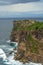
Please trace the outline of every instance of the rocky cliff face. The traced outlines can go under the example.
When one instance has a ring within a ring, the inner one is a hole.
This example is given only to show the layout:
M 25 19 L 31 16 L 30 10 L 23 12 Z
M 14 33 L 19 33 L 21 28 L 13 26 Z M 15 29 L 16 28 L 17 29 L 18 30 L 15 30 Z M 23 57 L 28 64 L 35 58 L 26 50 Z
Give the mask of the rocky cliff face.
M 13 29 L 11 33 L 10 40 L 13 41 L 17 41 L 18 43 L 18 47 L 17 52 L 14 58 L 16 60 L 18 60 L 25 63 L 30 61 L 39 63 L 43 63 L 43 29 L 36 29 L 38 30 L 34 29 L 36 30 L 30 29 L 30 25 L 32 27 L 33 24 L 34 26 L 35 22 L 31 20 L 20 20 L 18 21 L 14 21 L 13 24 Z

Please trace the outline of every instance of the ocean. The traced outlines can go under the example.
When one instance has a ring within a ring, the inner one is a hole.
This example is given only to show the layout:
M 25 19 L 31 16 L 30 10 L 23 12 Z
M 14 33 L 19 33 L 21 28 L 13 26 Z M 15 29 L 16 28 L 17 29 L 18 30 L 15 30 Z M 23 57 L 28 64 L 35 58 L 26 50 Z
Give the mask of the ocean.
M 10 38 L 10 34 L 12 30 L 13 25 L 13 21 L 17 19 L 11 18 L 8 19 L 8 18 L 4 19 L 0 19 L 0 49 L 4 49 L 3 50 L 8 57 L 7 52 L 8 54 L 11 50 L 12 49 L 14 48 L 7 43 L 7 42 Z M 13 64 L 6 64 L 8 63 L 5 64 L 3 60 L 0 58 L 0 65 L 42 65 L 40 64 L 31 64 L 33 63 L 27 64 L 22 64 L 18 62 L 20 61 L 15 62 L 17 61 L 13 62 L 11 63 Z M 10 57 L 9 56 L 9 58 L 10 58 Z

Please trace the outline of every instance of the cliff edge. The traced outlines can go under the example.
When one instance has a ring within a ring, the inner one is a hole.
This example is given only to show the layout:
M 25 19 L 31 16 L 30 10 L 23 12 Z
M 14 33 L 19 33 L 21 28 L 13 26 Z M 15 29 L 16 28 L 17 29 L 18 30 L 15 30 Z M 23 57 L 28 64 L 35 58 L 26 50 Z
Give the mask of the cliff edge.
M 13 21 L 13 28 L 10 36 L 10 40 L 13 41 L 18 42 L 18 47 L 17 52 L 14 58 L 15 60 L 19 60 L 21 62 L 25 63 L 31 61 L 32 62 L 39 63 L 43 63 L 43 22 L 37 22 L 33 20 L 15 20 L 17 21 Z

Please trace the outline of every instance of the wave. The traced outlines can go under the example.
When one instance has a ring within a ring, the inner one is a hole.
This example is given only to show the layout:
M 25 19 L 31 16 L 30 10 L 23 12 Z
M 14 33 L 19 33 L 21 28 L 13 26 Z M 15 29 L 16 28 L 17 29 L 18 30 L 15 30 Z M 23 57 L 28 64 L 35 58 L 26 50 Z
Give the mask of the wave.
M 0 54 L 0 58 L 3 58 L 4 63 L 3 61 L 3 63 L 7 65 L 43 65 L 39 63 L 33 63 L 31 62 L 24 64 L 21 62 L 17 61 L 12 58 L 14 58 L 14 54 L 10 55 L 8 56 L 10 57 L 7 57 L 5 51 L 4 53 L 3 49 L 0 48 L 0 52 L 1 50 Z
M 18 42 L 11 42 L 11 40 L 7 40 L 6 42 L 10 44 L 12 46 L 18 47 L 16 46 L 18 46 Z

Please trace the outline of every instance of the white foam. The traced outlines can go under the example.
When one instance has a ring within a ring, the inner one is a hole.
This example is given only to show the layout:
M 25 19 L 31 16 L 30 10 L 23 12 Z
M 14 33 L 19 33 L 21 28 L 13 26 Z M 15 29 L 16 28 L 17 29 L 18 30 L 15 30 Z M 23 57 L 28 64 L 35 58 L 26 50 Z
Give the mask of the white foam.
M 4 61 L 7 57 L 6 56 L 6 55 L 2 49 L 0 49 L 0 58 L 3 58 Z
M 10 43 L 11 43 L 15 44 L 16 48 L 18 46 L 18 42 L 11 42 L 11 40 L 9 40 L 5 42 Z
M 0 58 L 3 58 L 4 63 L 8 65 L 8 64 L 13 65 L 43 65 L 40 63 L 33 63 L 31 62 L 24 64 L 21 62 L 17 61 L 12 58 L 14 58 L 14 54 L 8 56 L 10 57 L 7 58 L 5 53 L 4 53 L 3 49 L 0 49 Z
M 30 62 L 29 65 L 43 65 L 40 63 L 34 63 Z
M 21 62 L 13 60 L 10 60 L 11 64 L 14 65 L 43 65 L 40 63 L 32 63 L 32 62 L 24 64 Z
M 14 60 L 13 61 L 14 56 L 13 58 L 14 55 L 10 56 L 8 57 L 10 58 L 8 58 L 12 65 L 43 65 L 40 63 L 33 63 L 31 62 L 24 64 L 21 62 Z M 18 43 L 16 42 L 10 42 L 12 41 L 8 40 L 7 43 L 14 43 L 15 44 L 16 43 L 16 48 L 18 45 Z M 16 52 L 17 52 L 17 51 L 16 50 Z
M 7 64 L 11 64 L 11 62 L 9 62 L 7 57 L 6 56 L 6 55 L 3 50 L 3 49 L 0 48 L 0 60 L 2 57 L 3 60 L 1 61 L 5 61 L 2 63 Z
M 8 43 L 10 43 L 10 40 L 7 40 L 9 41 L 5 41 Z
M 43 65 L 40 63 L 33 63 L 31 62 L 24 64 L 21 62 L 17 61 L 13 59 L 14 57 L 14 55 L 10 56 L 9 57 L 9 61 L 10 61 L 12 65 Z
M 11 42 L 11 40 L 8 40 L 5 42 L 10 43 L 18 43 L 16 42 Z

